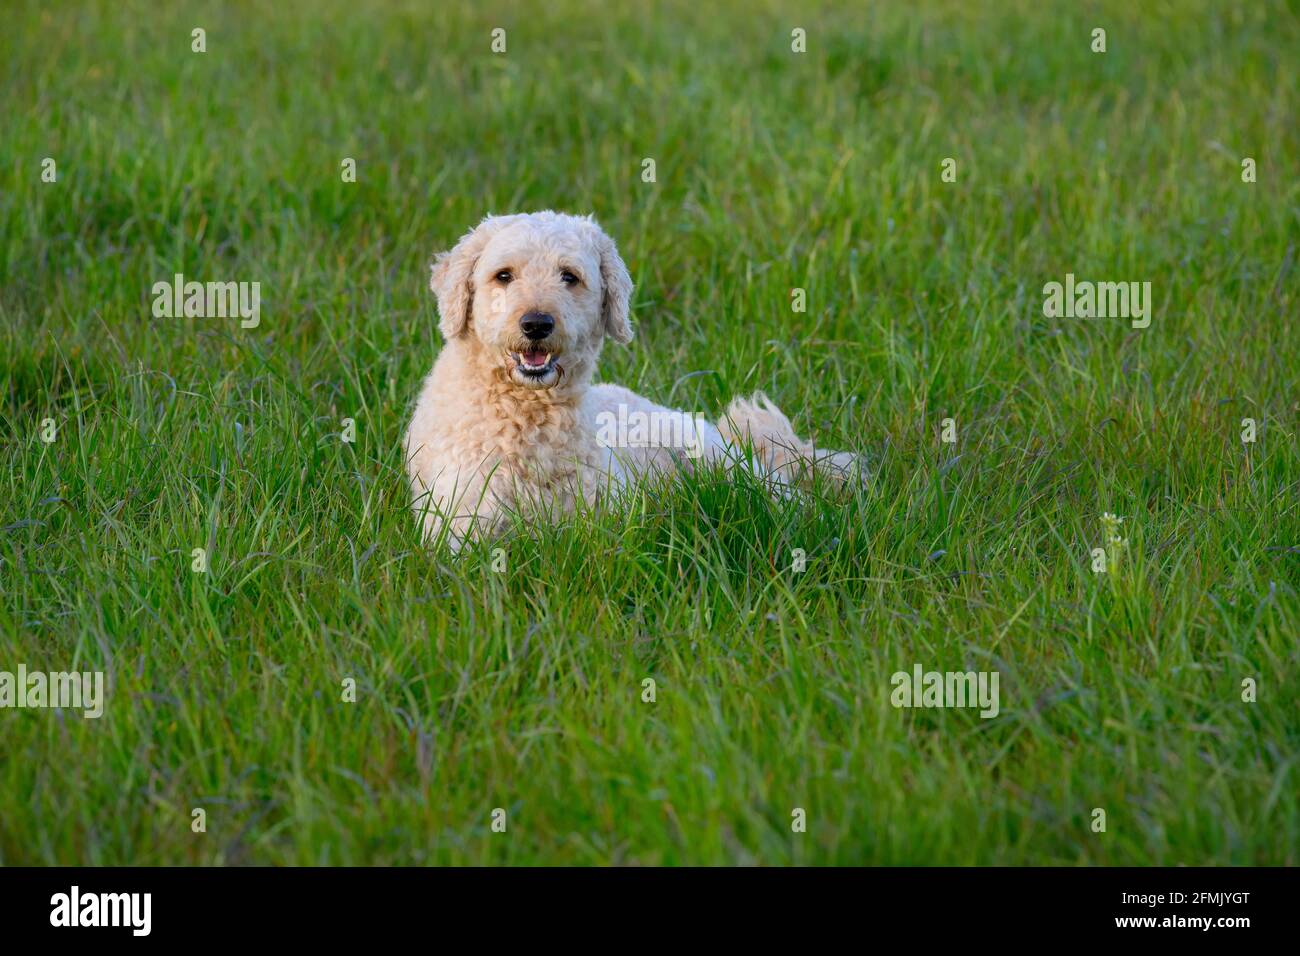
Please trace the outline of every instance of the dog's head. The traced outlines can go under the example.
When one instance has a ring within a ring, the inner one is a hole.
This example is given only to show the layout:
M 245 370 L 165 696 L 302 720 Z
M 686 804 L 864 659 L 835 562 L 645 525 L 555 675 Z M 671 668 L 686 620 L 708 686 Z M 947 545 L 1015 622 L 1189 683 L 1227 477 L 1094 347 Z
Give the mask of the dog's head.
M 500 361 L 509 379 L 523 388 L 551 389 L 565 379 L 581 383 L 591 377 L 605 336 L 626 344 L 632 337 L 629 310 L 633 282 L 614 244 L 593 219 L 548 212 L 489 217 L 460 239 L 454 248 L 435 257 L 430 285 L 437 296 L 441 331 L 448 341 L 470 335 L 492 361 Z

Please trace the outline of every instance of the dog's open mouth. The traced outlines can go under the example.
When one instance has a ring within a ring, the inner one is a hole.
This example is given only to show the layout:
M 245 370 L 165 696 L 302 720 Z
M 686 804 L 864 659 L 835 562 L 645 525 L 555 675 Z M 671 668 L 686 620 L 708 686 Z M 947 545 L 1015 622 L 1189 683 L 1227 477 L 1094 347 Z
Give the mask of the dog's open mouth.
M 544 350 L 533 350 L 510 353 L 517 371 L 527 378 L 540 380 L 545 378 L 558 368 L 555 354 Z

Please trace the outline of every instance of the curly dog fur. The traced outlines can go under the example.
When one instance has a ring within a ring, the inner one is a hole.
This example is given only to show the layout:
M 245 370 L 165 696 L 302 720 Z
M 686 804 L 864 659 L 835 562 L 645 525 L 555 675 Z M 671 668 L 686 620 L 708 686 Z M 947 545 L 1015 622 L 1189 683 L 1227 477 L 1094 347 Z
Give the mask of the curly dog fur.
M 511 512 L 526 508 L 565 512 L 624 486 L 643 474 L 691 466 L 694 460 L 719 461 L 752 470 L 780 488 L 809 479 L 812 466 L 842 480 L 855 469 L 855 455 L 820 452 L 796 435 L 787 417 L 761 393 L 734 401 L 717 424 L 656 404 L 620 386 L 590 383 L 606 337 L 624 345 L 633 337 L 629 309 L 634 285 L 614 243 L 591 218 L 546 212 L 488 217 L 434 261 L 431 281 L 446 342 L 420 392 L 405 443 L 414 506 L 429 542 L 442 536 L 453 549 L 475 535 L 497 532 Z M 642 440 L 634 428 L 648 421 L 672 432 L 675 441 Z M 633 421 L 631 439 L 614 427 Z

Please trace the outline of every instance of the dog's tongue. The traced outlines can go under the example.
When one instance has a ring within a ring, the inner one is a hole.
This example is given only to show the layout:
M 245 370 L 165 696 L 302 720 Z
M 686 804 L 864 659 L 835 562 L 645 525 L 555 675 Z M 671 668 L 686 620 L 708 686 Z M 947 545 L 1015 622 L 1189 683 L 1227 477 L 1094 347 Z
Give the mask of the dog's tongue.
M 550 356 L 546 351 L 529 351 L 520 353 L 521 359 L 524 365 L 535 367 L 543 367 L 547 362 Z

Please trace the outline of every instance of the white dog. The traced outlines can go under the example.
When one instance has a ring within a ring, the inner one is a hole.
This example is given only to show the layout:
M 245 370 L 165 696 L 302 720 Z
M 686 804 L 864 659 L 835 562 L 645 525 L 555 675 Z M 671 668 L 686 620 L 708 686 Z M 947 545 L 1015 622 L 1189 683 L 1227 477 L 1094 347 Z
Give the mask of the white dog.
M 813 447 L 797 438 L 787 418 L 762 395 L 734 401 L 718 425 L 658 405 L 620 386 L 590 383 L 606 336 L 626 345 L 634 335 L 628 314 L 633 284 L 614 244 L 593 219 L 548 212 L 489 217 L 434 260 L 432 282 L 446 344 L 422 387 L 405 442 L 415 510 L 423 520 L 426 541 L 436 540 L 445 529 L 447 543 L 455 549 L 472 536 L 499 530 L 512 510 L 570 511 L 581 500 L 589 504 L 640 475 L 716 460 L 747 468 L 783 487 L 817 457 Z M 843 480 L 856 457 L 833 452 L 820 461 L 830 474 Z

